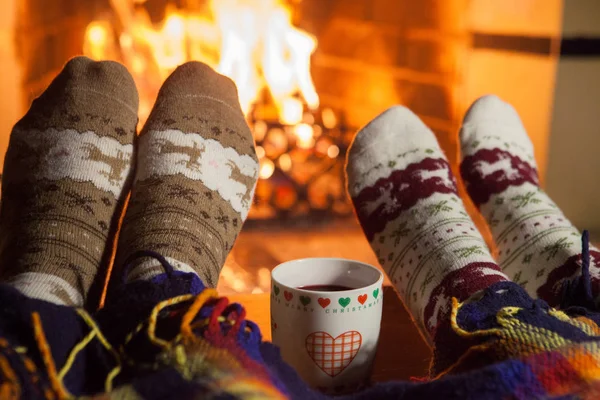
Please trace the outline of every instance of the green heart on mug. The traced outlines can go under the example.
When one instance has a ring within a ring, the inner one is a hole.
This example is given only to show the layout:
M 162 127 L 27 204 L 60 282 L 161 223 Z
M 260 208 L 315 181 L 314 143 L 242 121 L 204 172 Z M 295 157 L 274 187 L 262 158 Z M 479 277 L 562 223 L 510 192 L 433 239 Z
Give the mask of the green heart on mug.
M 344 298 L 340 298 L 338 301 L 340 305 L 344 308 L 349 305 L 349 304 L 351 301 L 352 300 L 348 297 Z
M 280 288 L 276 285 L 275 284 L 273 288 L 276 296 L 279 294 L 280 290 Z
M 311 301 L 311 299 L 309 297 L 305 296 L 300 296 L 300 301 L 304 306 L 308 305 Z
M 376 298 L 378 297 L 379 292 L 379 288 L 378 288 L 374 290 L 373 293 L 373 297 Z

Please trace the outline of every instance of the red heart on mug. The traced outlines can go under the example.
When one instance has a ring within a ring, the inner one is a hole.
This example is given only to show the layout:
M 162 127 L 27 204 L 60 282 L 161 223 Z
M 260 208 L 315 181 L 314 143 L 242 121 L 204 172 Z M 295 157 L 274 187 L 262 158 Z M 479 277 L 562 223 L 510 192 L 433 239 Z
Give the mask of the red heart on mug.
M 293 294 L 291 292 L 285 291 L 284 292 L 284 296 L 287 301 L 289 301 L 293 298 Z
M 323 372 L 332 377 L 337 376 L 350 364 L 357 354 L 362 344 L 362 335 L 357 331 L 347 331 L 334 338 L 326 332 L 319 331 L 309 334 L 305 341 L 306 350 L 313 361 Z
M 331 300 L 327 298 L 319 298 L 318 301 L 322 308 L 326 308 L 331 302 Z
M 363 294 L 363 295 L 358 296 L 358 300 L 360 304 L 364 304 L 366 302 L 367 298 L 367 294 Z

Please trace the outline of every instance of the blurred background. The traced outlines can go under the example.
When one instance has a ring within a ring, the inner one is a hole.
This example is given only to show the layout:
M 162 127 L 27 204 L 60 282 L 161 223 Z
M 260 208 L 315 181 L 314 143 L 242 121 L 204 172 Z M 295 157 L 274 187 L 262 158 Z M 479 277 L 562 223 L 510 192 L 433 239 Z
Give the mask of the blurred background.
M 591 230 L 596 242 L 600 236 L 600 189 L 596 177 L 600 171 L 600 2 L 596 0 L 118 0 L 3 0 L 0 18 L 0 161 L 4 156 L 12 126 L 71 56 L 83 54 L 96 59 L 115 59 L 125 64 L 134 76 L 141 96 L 140 119 L 146 119 L 161 83 L 176 66 L 188 60 L 201 60 L 234 80 L 238 86 L 241 104 L 256 138 L 261 165 L 256 198 L 247 223 L 223 270 L 220 289 L 224 294 L 233 292 L 256 293 L 269 291 L 269 271 L 280 262 L 306 256 L 337 256 L 377 263 L 354 218 L 344 189 L 343 162 L 349 142 L 356 130 L 392 104 L 406 104 L 433 129 L 455 170 L 459 160 L 457 137 L 461 118 L 470 103 L 481 95 L 492 93 L 515 105 L 535 146 L 538 166 L 544 187 L 577 227 Z M 483 228 L 480 218 L 469 204 L 471 214 Z

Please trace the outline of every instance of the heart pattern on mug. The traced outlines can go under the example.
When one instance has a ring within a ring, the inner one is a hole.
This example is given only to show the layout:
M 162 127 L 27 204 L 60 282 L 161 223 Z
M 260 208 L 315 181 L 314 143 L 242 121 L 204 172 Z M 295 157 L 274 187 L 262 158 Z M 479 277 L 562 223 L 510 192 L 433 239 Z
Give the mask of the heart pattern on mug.
M 319 305 L 323 308 L 326 308 L 331 302 L 332 301 L 328 298 L 319 298 L 318 301 Z
M 326 332 L 318 331 L 308 335 L 305 341 L 306 350 L 313 361 L 323 372 L 332 377 L 339 375 L 343 370 L 347 368 L 358 353 L 362 343 L 362 335 L 357 331 L 347 331 L 334 338 Z
M 359 311 L 361 306 L 367 307 L 367 302 L 369 299 L 369 293 L 364 293 L 354 297 L 342 297 L 337 299 L 337 304 L 343 308 L 347 308 L 353 301 L 357 301 L 359 303 L 358 307 Z M 335 302 L 335 298 L 331 299 L 326 297 L 320 297 L 315 299 L 307 295 L 298 295 L 298 301 L 302 306 L 306 307 L 315 300 L 320 305 L 322 309 L 325 309 L 331 305 L 332 301 Z M 375 304 L 379 303 L 381 297 L 381 288 L 378 288 L 372 291 L 372 299 Z M 285 290 L 283 290 L 283 296 L 287 302 L 291 302 L 294 297 L 293 292 Z M 273 291 L 276 297 L 282 291 L 280 287 L 276 285 L 273 285 Z M 329 309 L 324 312 L 328 313 Z M 314 312 L 314 309 L 310 310 Z M 369 305 L 370 308 L 371 303 Z M 352 308 L 353 312 L 354 308 Z
M 306 296 L 300 296 L 299 298 L 301 303 L 305 306 L 306 306 L 311 303 L 311 298 Z
M 349 297 L 345 297 L 347 298 L 340 298 L 338 301 L 339 304 L 344 308 L 350 304 L 351 300 Z

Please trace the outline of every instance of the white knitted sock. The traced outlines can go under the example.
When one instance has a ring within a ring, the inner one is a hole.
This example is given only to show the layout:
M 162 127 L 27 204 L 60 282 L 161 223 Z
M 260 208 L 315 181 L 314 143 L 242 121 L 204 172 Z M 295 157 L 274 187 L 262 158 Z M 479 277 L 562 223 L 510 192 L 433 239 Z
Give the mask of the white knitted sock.
M 460 135 L 463 160 L 461 166 L 461 174 L 466 183 L 467 191 L 486 219 L 498 248 L 499 263 L 506 274 L 514 281 L 522 285 L 533 296 L 542 298 L 552 305 L 558 305 L 563 281 L 579 277 L 581 266 L 581 235 L 544 191 L 540 188 L 532 144 L 527 135 L 519 117 L 513 107 L 494 96 L 485 96 L 476 101 L 465 116 Z M 598 293 L 600 270 L 600 254 L 596 248 L 591 248 L 591 262 L 590 269 L 594 291 Z
M 383 268 L 388 274 L 414 317 L 427 334 L 433 335 L 440 320 L 447 314 L 452 296 L 462 300 L 496 282 L 507 279 L 493 260 L 484 241 L 466 212 L 457 192 L 454 177 L 433 133 L 407 108 L 397 106 L 386 111 L 371 122 L 358 133 L 349 151 L 347 170 L 349 191 L 362 227 Z

